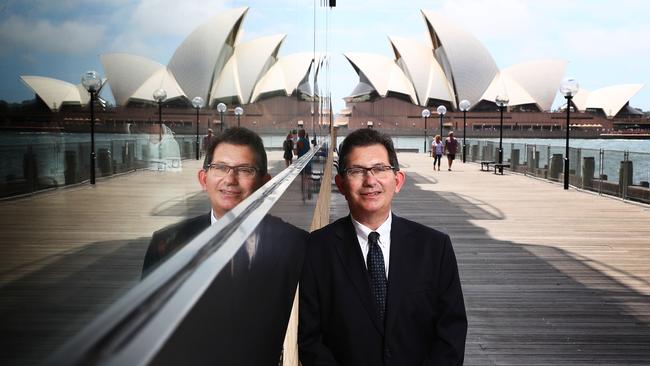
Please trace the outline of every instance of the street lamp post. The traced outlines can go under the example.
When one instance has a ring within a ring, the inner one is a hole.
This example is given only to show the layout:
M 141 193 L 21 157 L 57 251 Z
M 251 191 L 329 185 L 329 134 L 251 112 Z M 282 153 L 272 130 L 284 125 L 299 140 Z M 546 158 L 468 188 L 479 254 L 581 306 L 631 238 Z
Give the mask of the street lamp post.
M 200 158 L 199 148 L 200 144 L 199 139 L 199 113 L 200 109 L 204 106 L 204 101 L 202 97 L 198 96 L 192 99 L 192 103 L 193 107 L 196 109 L 196 143 L 195 141 L 196 149 L 196 160 L 199 160 Z
M 94 102 L 98 93 L 101 88 L 102 83 L 96 71 L 88 71 L 81 77 L 81 82 L 83 86 L 90 94 L 90 116 L 91 138 L 90 168 L 90 183 L 94 185 L 95 183 L 95 176 L 96 158 L 94 138 Z
M 224 113 L 226 112 L 227 108 L 226 104 L 224 103 L 218 103 L 217 108 L 217 110 L 220 114 L 221 123 L 220 124 L 220 129 L 221 133 L 223 131 L 224 119 Z
M 158 103 L 159 121 L 158 119 L 159 129 L 159 138 L 161 142 L 162 140 L 162 104 L 165 100 L 167 96 L 165 89 L 162 88 L 156 89 L 153 94 L 153 99 Z
M 571 77 L 568 77 L 563 80 L 560 87 L 560 93 L 567 99 L 566 110 L 567 113 L 566 118 L 566 142 L 564 162 L 564 189 L 568 191 L 569 183 L 569 151 L 570 129 L 570 115 L 571 101 L 574 95 L 575 96 L 579 89 L 579 85 L 576 79 Z
M 427 109 L 423 109 L 421 113 L 421 115 L 424 119 L 424 145 L 423 152 L 426 153 L 427 151 L 427 118 L 430 117 L 431 114 L 429 110 Z
M 499 138 L 498 161 L 499 165 L 503 163 L 503 153 L 502 142 L 503 120 L 503 113 L 509 102 L 508 97 L 503 95 L 496 95 L 495 102 L 499 108 L 500 114 L 500 123 Z
M 237 117 L 237 126 L 240 127 L 240 118 L 244 111 L 242 107 L 239 106 L 234 109 L 234 112 Z
M 440 118 L 440 135 L 442 139 L 443 137 L 443 118 L 447 111 L 446 107 L 443 105 L 441 105 L 437 107 L 437 113 L 439 114 Z
M 459 103 L 459 107 L 463 114 L 463 145 L 462 160 L 464 164 L 466 161 L 466 149 L 467 151 L 466 144 L 466 114 L 471 104 L 468 100 L 464 99 Z

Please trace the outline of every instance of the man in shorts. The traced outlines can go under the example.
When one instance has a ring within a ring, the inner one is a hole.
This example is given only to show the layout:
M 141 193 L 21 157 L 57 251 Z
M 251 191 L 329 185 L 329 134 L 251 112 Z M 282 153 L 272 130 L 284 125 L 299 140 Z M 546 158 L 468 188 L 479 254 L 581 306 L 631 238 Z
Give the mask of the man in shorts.
M 448 170 L 451 171 L 451 167 L 458 149 L 458 141 L 454 138 L 454 134 L 453 131 L 450 131 L 445 141 L 444 148 L 447 155 L 448 161 Z

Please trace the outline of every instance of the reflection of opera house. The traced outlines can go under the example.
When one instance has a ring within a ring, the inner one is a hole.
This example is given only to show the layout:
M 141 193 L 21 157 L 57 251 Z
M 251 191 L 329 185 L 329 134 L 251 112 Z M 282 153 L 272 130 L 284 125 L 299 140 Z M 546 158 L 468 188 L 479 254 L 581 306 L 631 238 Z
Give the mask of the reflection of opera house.
M 314 99 L 309 75 L 317 74 L 323 58 L 312 53 L 299 53 L 282 56 L 277 55 L 286 35 L 272 35 L 242 42 L 237 39 L 247 8 L 237 8 L 213 18 L 193 31 L 178 47 L 167 65 L 163 65 L 144 57 L 120 53 L 100 55 L 106 79 L 118 107 L 98 112 L 98 131 L 156 130 L 147 126 L 156 124 L 159 118 L 153 93 L 162 88 L 167 97 L 162 103 L 162 122 L 177 132 L 192 133 L 197 117 L 190 101 L 200 96 L 207 106 L 199 112 L 203 132 L 207 122 L 218 129 L 221 119 L 216 109 L 217 104 L 223 102 L 229 107 L 224 116 L 225 126 L 236 124 L 235 107 L 243 105 L 245 113 L 240 118 L 242 126 L 285 131 L 298 125 L 311 126 L 311 112 Z M 75 85 L 59 80 L 36 76 L 20 76 L 24 83 L 35 92 L 44 109 L 50 120 L 69 130 L 87 127 L 88 115 L 83 109 L 90 99 L 81 85 Z
M 125 54 L 103 54 L 101 58 L 106 78 L 118 107 L 99 113 L 98 129 L 125 131 L 136 126 L 154 125 L 158 118 L 153 92 L 163 88 L 168 96 L 163 103 L 163 122 L 177 132 L 191 133 L 195 119 L 191 99 L 201 97 L 208 107 L 201 110 L 201 125 L 218 127 L 221 119 L 215 105 L 222 102 L 228 105 L 224 126 L 235 124 L 234 107 L 241 105 L 245 111 L 240 124 L 262 131 L 282 132 L 300 125 L 311 127 L 313 109 L 316 123 L 329 123 L 328 102 L 318 96 L 318 71 L 325 58 L 308 52 L 277 56 L 285 35 L 275 35 L 239 42 L 238 35 L 247 7 L 229 11 L 200 26 L 183 41 L 166 66 L 140 56 Z M 358 84 L 346 99 L 346 107 L 335 120 L 337 126 L 354 129 L 369 125 L 398 134 L 420 134 L 424 126 L 421 110 L 428 107 L 433 113 L 429 122 L 429 131 L 440 122 L 434 108 L 443 104 L 448 110 L 443 122 L 446 129 L 462 130 L 462 114 L 458 107 L 461 100 L 469 100 L 468 128 L 474 136 L 490 136 L 499 126 L 499 115 L 494 101 L 497 95 L 506 96 L 509 102 L 503 125 L 507 134 L 559 136 L 565 122 L 565 113 L 551 113 L 551 108 L 567 65 L 567 61 L 554 59 L 529 61 L 500 70 L 486 48 L 473 36 L 434 12 L 422 11 L 431 44 L 398 37 L 389 37 L 395 59 L 380 55 L 349 52 L 344 55 L 360 77 Z M 650 123 L 640 111 L 630 106 L 628 101 L 644 86 L 638 83 L 605 87 L 591 92 L 581 88 L 572 101 L 572 109 L 580 112 L 572 115 L 572 127 L 590 136 L 614 129 L 630 127 L 650 129 Z M 50 110 L 59 110 L 57 123 L 69 129 L 76 124 L 81 127 L 88 117 L 81 109 L 88 101 L 88 96 L 81 86 L 43 77 L 21 76 L 23 80 Z

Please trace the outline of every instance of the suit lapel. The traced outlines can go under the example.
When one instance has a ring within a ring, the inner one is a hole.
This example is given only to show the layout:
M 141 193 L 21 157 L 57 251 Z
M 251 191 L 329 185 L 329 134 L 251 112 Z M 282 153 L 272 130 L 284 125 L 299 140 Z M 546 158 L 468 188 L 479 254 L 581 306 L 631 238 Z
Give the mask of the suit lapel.
M 364 306 L 377 330 L 384 336 L 384 326 L 378 322 L 377 313 L 375 302 L 370 291 L 369 278 L 367 270 L 365 266 L 360 246 L 356 237 L 356 232 L 352 223 L 350 216 L 341 221 L 341 223 L 336 229 L 336 234 L 338 237 L 336 244 L 336 249 L 340 259 Z
M 410 279 L 408 273 L 408 269 L 413 262 L 409 256 L 411 243 L 409 238 L 410 232 L 404 224 L 403 219 L 394 215 L 391 228 L 391 238 L 390 259 L 386 311 L 386 332 L 390 330 L 396 319 L 399 309 L 398 310 L 399 303 L 408 287 Z

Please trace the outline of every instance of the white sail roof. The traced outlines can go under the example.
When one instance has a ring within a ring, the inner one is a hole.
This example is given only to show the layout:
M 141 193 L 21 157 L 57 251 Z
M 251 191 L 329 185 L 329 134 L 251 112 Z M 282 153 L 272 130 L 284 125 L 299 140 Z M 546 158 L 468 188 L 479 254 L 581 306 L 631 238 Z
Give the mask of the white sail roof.
M 83 104 L 81 94 L 82 92 L 87 95 L 89 93 L 80 85 L 76 85 L 60 80 L 48 77 L 34 76 L 29 76 L 20 76 L 21 80 L 40 97 L 49 108 L 53 110 L 60 108 L 62 104 L 66 103 L 79 104 Z M 86 97 L 86 101 L 90 98 Z
M 642 89 L 644 85 L 642 84 L 620 84 L 601 88 L 593 91 L 587 96 L 586 108 L 602 109 L 606 116 L 610 118 L 614 117 L 636 93 Z
M 399 37 L 389 36 L 397 61 L 406 75 L 412 82 L 418 98 L 419 105 L 426 106 L 429 99 L 435 99 L 449 101 L 455 106 L 455 100 L 452 88 L 448 81 L 442 68 L 433 55 L 433 50 L 428 46 L 414 40 Z
M 165 66 L 157 71 L 144 82 L 141 85 L 131 96 L 132 99 L 154 102 L 153 93 L 159 89 L 164 89 L 167 95 L 165 101 L 166 101 L 181 97 L 187 97 L 182 90 L 174 77 Z
M 237 97 L 240 103 L 245 104 L 250 102 L 254 88 L 257 82 L 270 68 L 277 60 L 277 54 L 280 46 L 286 35 L 282 34 L 259 38 L 237 45 L 233 54 L 218 77 L 213 84 L 211 95 L 212 101 L 226 98 Z
M 507 96 L 509 100 L 508 105 L 512 106 L 536 103 L 535 99 L 516 81 L 507 74 L 502 72 L 497 74 L 488 88 L 478 101 L 483 100 L 494 102 L 498 95 Z
M 344 55 L 357 71 L 363 73 L 372 86 L 380 96 L 385 97 L 389 91 L 404 94 L 410 97 L 412 103 L 417 104 L 417 96 L 413 85 L 398 65 L 392 59 L 382 55 L 363 53 L 345 53 Z
M 436 58 L 442 67 L 450 83 L 455 90 L 457 101 L 467 99 L 474 105 L 485 92 L 492 82 L 498 71 L 496 64 L 487 49 L 471 34 L 461 29 L 451 22 L 438 14 L 430 11 L 421 10 L 428 28 Z
M 242 20 L 249 8 L 244 7 L 226 11 L 214 17 L 193 31 L 181 44 L 176 50 L 168 64 L 169 69 L 186 95 L 191 99 L 198 95 L 207 101 L 212 80 L 220 73 L 226 62 L 232 55 L 235 42 Z
M 305 53 L 292 54 L 281 57 L 277 61 L 260 80 L 257 84 L 253 93 L 251 101 L 256 101 L 261 94 L 276 91 L 283 91 L 286 96 L 290 95 L 297 89 L 308 74 L 313 61 L 313 53 Z
M 144 93 L 141 89 L 142 84 L 148 80 L 156 73 L 166 68 L 161 64 L 144 57 L 122 53 L 107 54 L 100 55 L 100 59 L 103 65 L 105 74 L 107 78 L 117 105 L 125 105 L 137 90 L 140 94 Z M 151 96 L 155 88 L 148 93 Z
M 550 111 L 554 100 L 565 72 L 567 61 L 563 60 L 558 60 L 551 59 L 547 60 L 534 60 L 514 65 L 502 70 L 502 74 L 506 75 L 511 79 L 515 81 L 534 99 L 534 103 L 537 104 L 541 111 Z

